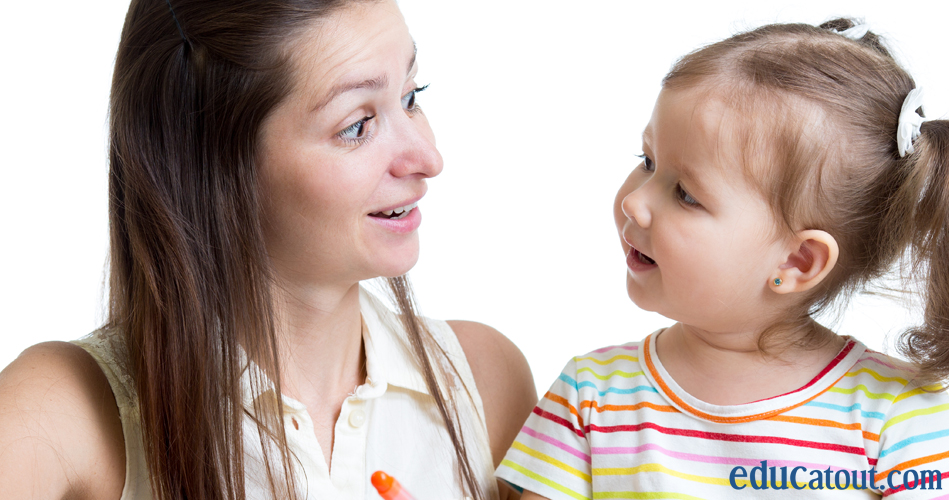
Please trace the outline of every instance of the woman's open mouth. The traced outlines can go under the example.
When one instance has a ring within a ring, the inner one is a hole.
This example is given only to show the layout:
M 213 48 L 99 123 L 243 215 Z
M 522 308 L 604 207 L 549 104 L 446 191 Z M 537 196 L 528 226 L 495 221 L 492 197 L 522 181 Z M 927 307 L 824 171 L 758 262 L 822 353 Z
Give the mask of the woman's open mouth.
M 391 210 L 389 210 L 368 214 L 372 217 L 397 220 L 406 217 L 413 209 L 417 207 L 418 202 L 417 202 Z

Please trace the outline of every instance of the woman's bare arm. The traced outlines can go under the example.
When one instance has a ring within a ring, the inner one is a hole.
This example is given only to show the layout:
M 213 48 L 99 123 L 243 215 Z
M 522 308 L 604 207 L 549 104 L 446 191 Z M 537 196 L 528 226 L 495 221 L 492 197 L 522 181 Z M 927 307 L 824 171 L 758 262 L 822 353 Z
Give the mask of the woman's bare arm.
M 464 321 L 448 321 L 464 350 L 483 403 L 494 465 L 498 466 L 537 402 L 537 395 L 531 372 L 525 357 L 513 343 L 497 330 L 479 323 Z M 520 496 L 504 483 L 499 481 L 502 500 L 513 500 Z
M 30 347 L 0 373 L 0 498 L 47 499 L 120 499 L 125 477 L 125 457 L 123 433 L 115 400 L 108 382 L 95 360 L 78 346 L 62 342 L 49 342 Z

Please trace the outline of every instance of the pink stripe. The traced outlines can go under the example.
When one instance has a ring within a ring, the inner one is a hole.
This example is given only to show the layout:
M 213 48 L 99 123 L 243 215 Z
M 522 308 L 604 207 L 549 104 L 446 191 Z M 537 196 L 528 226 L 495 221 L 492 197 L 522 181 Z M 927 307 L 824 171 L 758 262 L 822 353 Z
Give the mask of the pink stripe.
M 600 426 L 593 424 L 585 426 L 582 434 L 574 429 L 571 423 L 568 427 L 582 436 L 591 432 L 607 433 L 626 432 L 638 432 L 650 429 L 668 435 L 674 435 L 720 441 L 747 443 L 763 443 L 785 445 L 856 454 L 866 457 L 864 448 L 828 443 L 785 438 L 778 436 L 717 433 L 687 429 L 663 427 L 650 422 L 644 422 L 640 424 L 632 425 Z M 554 415 L 548 419 L 560 418 Z M 539 409 L 535 408 L 533 412 L 537 413 Z
M 727 465 L 738 465 L 751 467 L 760 465 L 761 460 L 726 457 L 709 456 L 687 453 L 670 451 L 658 445 L 649 444 L 636 447 L 595 447 L 591 450 L 593 454 L 636 454 L 646 451 L 657 451 L 663 454 L 674 458 L 691 461 Z M 824 470 L 829 466 L 832 471 L 843 470 L 845 468 L 820 464 L 792 461 L 768 460 L 768 466 L 781 467 L 785 466 L 792 467 L 802 466 L 809 469 L 817 469 Z
M 584 453 L 556 439 L 536 431 L 526 426 L 521 428 L 521 432 L 559 448 L 583 460 L 588 463 L 591 463 L 591 457 Z
M 593 353 L 601 353 L 616 349 L 631 350 L 638 350 L 638 345 L 631 346 L 627 346 L 623 345 L 624 346 L 610 346 L 594 350 Z
M 905 369 L 898 367 L 894 365 L 881 360 L 873 356 L 862 357 L 859 361 L 872 361 L 876 363 L 892 369 L 904 372 L 909 371 Z

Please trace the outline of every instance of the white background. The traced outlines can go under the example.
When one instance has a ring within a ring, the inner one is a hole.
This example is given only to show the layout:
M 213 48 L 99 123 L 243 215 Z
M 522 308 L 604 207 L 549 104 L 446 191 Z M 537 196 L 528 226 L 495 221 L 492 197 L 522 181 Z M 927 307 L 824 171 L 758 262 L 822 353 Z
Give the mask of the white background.
M 490 324 L 508 335 L 528 357 L 539 389 L 543 392 L 569 357 L 601 346 L 639 339 L 670 320 L 638 310 L 625 296 L 625 264 L 611 218 L 612 197 L 641 152 L 638 138 L 647 121 L 662 77 L 676 58 L 699 46 L 770 21 L 819 23 L 841 15 L 864 17 L 876 32 L 887 35 L 897 54 L 927 93 L 924 105 L 929 117 L 946 117 L 949 104 L 944 23 L 949 9 L 944 2 L 795 1 L 642 2 L 611 0 L 585 2 L 488 0 L 404 0 L 400 3 L 419 48 L 420 82 L 433 84 L 420 98 L 434 128 L 445 163 L 444 173 L 430 182 L 429 194 L 423 201 L 422 258 L 411 274 L 423 312 L 431 317 L 470 319 Z M 107 248 L 106 115 L 111 69 L 128 0 L 53 1 L 6 4 L 0 44 L 4 49 L 0 99 L 0 362 L 2 368 L 27 346 L 45 340 L 76 338 L 96 328 L 103 319 L 103 280 Z M 873 348 L 884 349 L 884 337 L 913 320 L 898 303 L 866 298 L 850 310 L 837 330 L 857 336 Z M 739 255 L 720 255 L 722 265 L 738 265 Z

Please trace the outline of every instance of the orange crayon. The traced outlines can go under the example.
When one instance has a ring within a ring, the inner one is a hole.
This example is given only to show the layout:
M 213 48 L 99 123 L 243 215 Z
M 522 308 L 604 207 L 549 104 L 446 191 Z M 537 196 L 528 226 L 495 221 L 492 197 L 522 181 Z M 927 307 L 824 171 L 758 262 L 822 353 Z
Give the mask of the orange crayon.
M 382 471 L 375 471 L 371 477 L 371 482 L 381 497 L 385 500 L 415 500 L 401 485 L 395 478 Z

